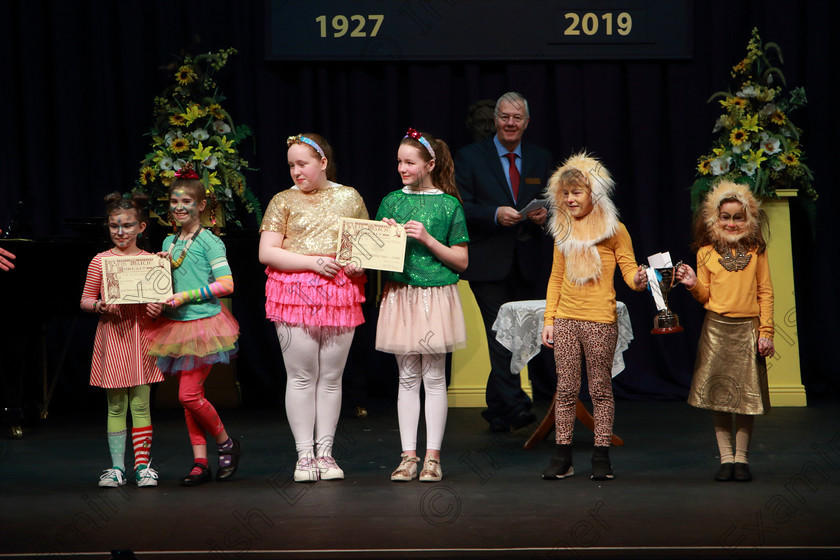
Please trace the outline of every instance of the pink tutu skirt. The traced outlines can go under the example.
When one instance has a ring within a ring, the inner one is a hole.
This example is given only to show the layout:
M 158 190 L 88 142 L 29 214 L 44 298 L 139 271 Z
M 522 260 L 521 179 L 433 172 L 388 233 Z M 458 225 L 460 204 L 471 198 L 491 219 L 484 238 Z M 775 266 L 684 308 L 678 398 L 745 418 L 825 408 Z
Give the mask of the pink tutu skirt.
M 451 352 L 466 345 L 466 329 L 457 284 L 433 287 L 412 286 L 394 282 L 388 282 L 385 287 L 380 305 L 375 344 L 376 350 L 401 355 L 416 352 L 422 354 L 439 354 Z
M 175 321 L 162 316 L 149 335 L 150 341 L 149 355 L 157 356 L 157 365 L 163 372 L 172 374 L 218 363 L 228 363 L 236 355 L 238 348 L 239 325 L 228 309 L 222 304 L 220 313 L 210 317 L 186 321 Z
M 360 303 L 365 301 L 363 286 L 366 281 L 366 276 L 347 277 L 342 269 L 333 279 L 311 272 L 284 272 L 268 267 L 266 273 L 268 277 L 266 283 L 266 317 L 272 321 L 298 326 L 353 328 L 365 322 Z

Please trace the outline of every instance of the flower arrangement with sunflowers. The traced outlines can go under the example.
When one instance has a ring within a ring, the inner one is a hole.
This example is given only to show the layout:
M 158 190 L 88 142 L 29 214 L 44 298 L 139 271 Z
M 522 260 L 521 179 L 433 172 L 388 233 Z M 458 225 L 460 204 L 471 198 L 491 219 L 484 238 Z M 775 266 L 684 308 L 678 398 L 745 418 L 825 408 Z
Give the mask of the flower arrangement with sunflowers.
M 168 187 L 182 168 L 191 166 L 205 185 L 209 206 L 212 210 L 210 220 L 215 227 L 220 210 L 223 223 L 243 226 L 237 215 L 237 204 L 233 197 L 238 197 L 246 212 L 255 214 L 258 224 L 262 217 L 261 205 L 253 192 L 247 188 L 243 170 L 250 169 L 240 153 L 239 144 L 253 133 L 247 125 L 235 125 L 230 115 L 221 105 L 224 100 L 214 80 L 214 74 L 225 66 L 229 57 L 237 52 L 234 47 L 216 52 L 185 57 L 174 76 L 175 83 L 154 99 L 154 124 L 149 134 L 152 139 L 150 152 L 142 160 L 136 185 L 138 189 L 148 194 L 153 206 L 153 211 L 160 217 L 166 217 L 168 210 Z
M 799 141 L 801 132 L 789 118 L 789 114 L 807 103 L 804 89 L 800 87 L 790 90 L 788 97 L 782 93 L 786 82 L 781 70 L 769 60 L 769 52 L 782 64 L 781 49 L 774 43 L 762 44 L 757 29 L 753 29 L 747 48 L 747 56 L 732 68 L 731 76 L 741 82 L 735 94 L 728 92 L 716 92 L 708 101 L 718 100 L 724 111 L 714 126 L 713 134 L 718 134 L 711 151 L 698 159 L 697 178 L 691 188 L 692 207 L 697 208 L 710 188 L 720 180 L 726 179 L 748 185 L 757 196 L 774 197 L 779 188 L 796 189 L 816 202 L 817 194 L 813 187 L 813 174 L 804 161 L 803 150 Z

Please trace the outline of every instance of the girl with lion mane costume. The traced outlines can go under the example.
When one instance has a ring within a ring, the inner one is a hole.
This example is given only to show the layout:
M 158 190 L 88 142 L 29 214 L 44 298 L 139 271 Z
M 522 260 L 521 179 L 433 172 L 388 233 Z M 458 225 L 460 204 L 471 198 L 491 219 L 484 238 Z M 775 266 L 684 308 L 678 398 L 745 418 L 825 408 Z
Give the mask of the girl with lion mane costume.
M 694 375 L 688 401 L 693 406 L 713 411 L 721 464 L 714 478 L 719 481 L 748 481 L 752 479 L 748 464 L 749 447 L 755 416 L 769 411 L 770 405 L 765 358 L 774 355 L 773 290 L 763 230 L 767 223 L 766 216 L 748 186 L 722 180 L 707 195 L 695 219 L 695 248 L 697 252 L 697 273 L 688 265 L 679 266 L 676 276 L 707 311 L 699 341 Z M 733 449 L 733 414 L 734 418 L 735 444 Z
M 583 152 L 569 157 L 550 177 L 546 190 L 550 206 L 549 226 L 555 241 L 553 264 L 547 291 L 542 343 L 554 351 L 558 378 L 555 409 L 557 451 L 548 468 L 543 471 L 543 479 L 561 479 L 574 474 L 571 451 L 572 435 L 575 418 L 575 405 L 581 382 L 581 349 L 586 360 L 589 391 L 593 402 L 595 435 L 591 479 L 608 480 L 614 477 L 609 457 L 615 406 L 612 393 L 611 368 L 618 334 L 614 275 L 617 264 L 626 284 L 635 291 L 643 291 L 647 284 L 646 271 L 636 263 L 631 239 L 611 199 L 615 184 L 608 170 L 595 158 Z

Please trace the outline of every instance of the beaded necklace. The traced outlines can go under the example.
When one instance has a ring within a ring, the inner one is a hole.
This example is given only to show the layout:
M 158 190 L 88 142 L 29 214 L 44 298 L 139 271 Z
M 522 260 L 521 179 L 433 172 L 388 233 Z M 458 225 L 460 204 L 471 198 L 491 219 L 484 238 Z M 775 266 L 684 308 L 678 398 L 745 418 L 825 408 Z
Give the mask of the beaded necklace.
M 177 268 L 181 266 L 191 245 L 204 227 L 200 226 L 195 233 L 189 238 L 181 254 L 177 260 L 173 260 L 172 255 L 172 251 L 180 234 L 173 237 L 173 240 L 167 250 L 170 260 L 172 268 Z

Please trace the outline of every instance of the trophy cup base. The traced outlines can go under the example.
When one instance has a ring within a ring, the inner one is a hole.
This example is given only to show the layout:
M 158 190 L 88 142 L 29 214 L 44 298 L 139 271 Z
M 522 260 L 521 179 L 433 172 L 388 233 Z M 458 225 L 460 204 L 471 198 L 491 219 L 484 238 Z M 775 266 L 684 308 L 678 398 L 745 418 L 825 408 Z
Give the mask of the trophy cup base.
M 684 328 L 680 326 L 671 326 L 673 327 L 668 327 L 654 328 L 651 330 L 651 334 L 669 334 L 683 332 Z

